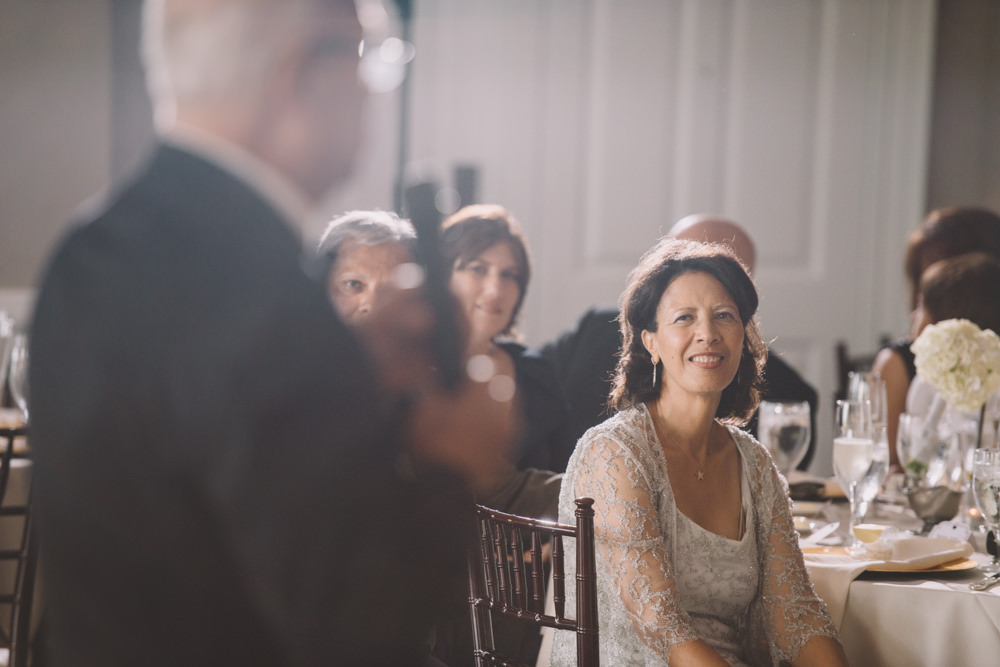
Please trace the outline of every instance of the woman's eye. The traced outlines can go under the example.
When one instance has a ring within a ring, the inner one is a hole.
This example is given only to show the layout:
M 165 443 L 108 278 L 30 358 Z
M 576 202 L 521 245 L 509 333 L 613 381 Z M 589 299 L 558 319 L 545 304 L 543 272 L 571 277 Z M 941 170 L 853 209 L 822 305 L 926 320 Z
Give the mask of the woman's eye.
M 351 293 L 357 293 L 361 292 L 364 288 L 364 283 L 359 280 L 355 279 L 347 279 L 342 282 L 342 286 L 345 291 Z
M 484 265 L 480 264 L 474 264 L 469 266 L 469 270 L 478 275 L 483 276 L 487 274 L 487 269 Z
M 511 281 L 517 283 L 519 282 L 519 276 L 516 272 L 512 271 L 505 271 L 502 275 L 505 280 Z
M 722 311 L 716 316 L 720 319 L 725 319 L 734 320 L 735 316 L 732 312 L 728 311 Z
M 689 314 L 681 314 L 677 316 L 676 316 L 674 320 L 675 322 L 679 322 L 688 321 L 692 319 L 692 316 Z

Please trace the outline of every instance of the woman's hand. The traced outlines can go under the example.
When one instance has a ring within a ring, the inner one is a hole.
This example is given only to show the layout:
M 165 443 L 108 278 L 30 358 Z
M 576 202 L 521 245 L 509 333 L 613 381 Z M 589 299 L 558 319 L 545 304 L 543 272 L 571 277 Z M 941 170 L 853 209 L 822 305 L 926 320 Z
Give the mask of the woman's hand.
M 720 656 L 703 640 L 697 640 L 671 646 L 670 652 L 669 665 L 680 667 L 728 667 L 729 663 Z

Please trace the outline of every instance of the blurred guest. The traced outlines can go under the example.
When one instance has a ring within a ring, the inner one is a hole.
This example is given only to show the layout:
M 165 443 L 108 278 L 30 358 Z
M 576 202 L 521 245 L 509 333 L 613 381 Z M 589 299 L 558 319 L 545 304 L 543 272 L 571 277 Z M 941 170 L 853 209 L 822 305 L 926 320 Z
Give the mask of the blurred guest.
M 617 309 L 606 308 L 588 310 L 574 329 L 561 335 L 557 340 L 543 346 L 541 352 L 555 367 L 571 406 L 571 433 L 577 438 L 608 415 L 606 406 L 621 340 Z M 808 468 L 815 450 L 816 428 L 815 422 L 818 405 L 818 393 L 780 356 L 772 352 L 768 355 L 763 376 L 762 399 L 774 401 L 807 401 L 810 407 L 811 435 L 808 450 L 799 465 L 800 470 Z M 694 214 L 680 219 L 668 232 L 668 236 L 690 240 L 720 243 L 730 246 L 752 274 L 755 262 L 755 247 L 748 233 L 734 221 L 716 215 Z M 756 436 L 757 418 L 756 413 L 744 427 Z
M 904 266 L 910 289 L 911 327 L 908 336 L 893 342 L 879 351 L 873 363 L 873 371 L 881 376 L 886 385 L 887 433 L 889 443 L 896 443 L 899 415 L 906 410 L 906 396 L 916 371 L 910 345 L 925 325 L 917 308 L 920 290 L 921 277 L 926 269 L 939 260 L 977 251 L 1000 258 L 1000 216 L 987 209 L 975 207 L 956 207 L 933 210 L 909 237 Z M 890 448 L 890 458 L 894 469 L 899 467 L 895 446 Z
M 458 310 L 465 322 L 468 341 L 463 355 L 470 367 L 487 376 L 495 392 L 517 391 L 513 406 L 522 429 L 521 445 L 510 462 L 508 474 L 495 487 L 480 494 L 479 501 L 487 506 L 518 515 L 555 520 L 561 476 L 550 470 L 563 470 L 573 445 L 566 432 L 568 407 L 552 370 L 546 361 L 513 340 L 514 327 L 530 278 L 531 269 L 526 243 L 517 220 L 504 208 L 495 205 L 474 205 L 461 209 L 442 223 L 442 254 L 452 267 L 450 285 Z M 452 667 L 470 667 L 474 664 L 471 628 L 468 615 L 467 596 L 455 599 L 455 614 L 451 622 L 438 625 L 434 654 Z M 494 644 L 506 654 L 533 665 L 542 640 L 537 631 L 517 621 L 497 616 L 493 620 Z
M 514 378 L 518 396 L 516 405 L 523 417 L 523 433 L 520 447 L 513 460 L 518 469 L 535 468 L 560 472 L 564 469 L 575 442 L 568 430 L 568 405 L 552 367 L 545 359 L 516 342 L 515 324 L 530 280 L 531 270 L 527 246 L 518 222 L 502 207 L 494 205 L 473 205 L 461 209 L 444 221 L 442 228 L 442 247 L 445 258 L 452 266 L 450 285 L 469 332 L 465 358 L 483 362 L 499 377 Z
M 407 349 L 382 349 L 382 321 L 370 327 L 368 314 L 401 288 L 400 270 L 414 262 L 416 235 L 411 224 L 393 212 L 377 211 L 353 211 L 335 218 L 329 225 L 320 240 L 317 252 L 330 263 L 329 276 L 326 282 L 328 294 L 341 316 L 359 332 L 359 337 L 380 367 L 390 389 L 408 385 L 401 378 L 411 377 L 420 369 L 412 367 L 414 355 Z M 501 511 L 547 519 L 555 519 L 560 475 L 547 471 L 530 468 L 517 470 L 511 462 L 500 469 L 495 484 L 483 487 L 478 495 L 480 502 Z
M 507 407 L 474 382 L 453 396 L 430 391 L 406 413 L 387 412 L 372 369 L 355 338 L 337 318 L 323 291 L 302 270 L 302 246 L 296 230 L 311 206 L 349 173 L 355 158 L 365 95 L 357 80 L 360 26 L 351 0 L 149 0 L 145 8 L 143 44 L 160 141 L 146 165 L 105 202 L 90 207 L 58 246 L 41 282 L 31 331 L 32 445 L 36 458 L 35 501 L 44 562 L 49 666 L 285 665 L 425 665 L 424 640 L 452 585 L 462 582 L 470 505 L 466 487 L 491 478 L 508 436 Z M 401 345 L 421 355 L 430 333 L 373 310 Z
M 364 320 L 378 298 L 388 290 L 398 288 L 398 277 L 395 273 L 399 266 L 413 262 L 416 250 L 416 234 L 411 224 L 390 211 L 350 211 L 332 220 L 320 240 L 317 252 L 331 264 L 327 273 L 327 290 L 341 318 L 347 322 L 354 324 Z
M 386 388 L 399 391 L 420 389 L 414 384 L 428 375 L 427 358 L 399 345 L 399 341 L 387 327 L 387 322 L 370 317 L 373 311 L 393 312 L 392 325 L 396 327 L 420 328 L 429 311 L 402 307 L 400 301 L 406 289 L 419 285 L 423 275 L 413 262 L 416 252 L 416 234 L 410 222 L 392 212 L 376 210 L 346 212 L 331 221 L 321 238 L 316 252 L 321 261 L 320 272 L 330 298 L 341 318 L 358 332 L 358 337 L 375 364 Z
M 935 262 L 923 272 L 920 282 L 915 319 L 918 323 L 916 329 L 921 330 L 928 325 L 951 319 L 966 319 L 985 329 L 1000 333 L 1000 299 L 997 294 L 1000 287 L 1000 259 L 983 253 L 973 252 Z M 906 400 L 906 412 L 926 415 L 935 392 L 929 385 L 921 381 L 918 374 L 910 384 Z
M 730 665 L 790 663 L 794 665 L 847 665 L 833 625 L 809 581 L 792 521 L 787 486 L 764 447 L 738 427 L 755 412 L 766 350 L 754 320 L 759 296 L 745 267 L 728 246 L 665 238 L 645 254 L 631 274 L 620 300 L 623 348 L 609 401 L 616 414 L 584 435 L 570 460 L 560 497 L 560 520 L 572 520 L 575 497 L 594 497 L 601 663 L 618 667 L 672 664 Z M 551 665 L 559 667 L 577 664 L 572 636 L 556 633 Z M 567 562 L 573 562 L 575 545 L 567 547 Z

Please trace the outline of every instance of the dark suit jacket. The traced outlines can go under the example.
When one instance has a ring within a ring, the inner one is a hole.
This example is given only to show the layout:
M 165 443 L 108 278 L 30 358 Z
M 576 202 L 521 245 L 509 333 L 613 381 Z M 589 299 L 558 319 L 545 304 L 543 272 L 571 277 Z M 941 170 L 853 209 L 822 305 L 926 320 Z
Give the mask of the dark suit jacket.
M 301 245 L 274 209 L 249 186 L 209 162 L 176 148 L 163 145 L 140 175 L 67 235 L 50 263 L 39 293 L 32 331 L 32 445 L 37 455 L 36 495 L 46 589 L 47 655 L 54 666 L 412 664 L 450 571 L 461 573 L 465 553 L 456 526 L 468 506 L 455 480 L 443 475 L 400 476 L 397 420 L 383 411 L 358 344 L 335 316 L 322 290 L 301 271 Z
M 589 309 L 575 327 L 541 348 L 541 354 L 552 362 L 570 403 L 572 436 L 578 439 L 589 428 L 609 417 L 606 405 L 620 350 L 621 342 L 617 308 Z M 818 393 L 790 366 L 774 353 L 769 353 L 764 373 L 765 386 L 761 399 L 780 401 L 804 400 L 810 404 L 811 424 L 811 438 L 808 450 L 798 468 L 806 469 L 811 461 L 815 447 Z M 745 428 L 756 436 L 756 413 Z

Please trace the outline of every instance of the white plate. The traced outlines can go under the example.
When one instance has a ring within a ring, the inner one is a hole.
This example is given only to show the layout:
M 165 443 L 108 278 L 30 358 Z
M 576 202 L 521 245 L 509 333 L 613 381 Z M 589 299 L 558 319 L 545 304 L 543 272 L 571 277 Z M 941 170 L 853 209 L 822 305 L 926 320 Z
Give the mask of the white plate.
M 793 501 L 793 515 L 810 516 L 814 516 L 820 514 L 827 503 L 826 502 L 810 501 Z
M 793 521 L 794 527 L 797 532 L 804 536 L 810 533 L 823 523 L 807 516 L 793 515 Z

